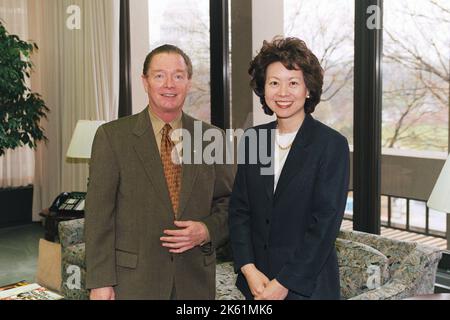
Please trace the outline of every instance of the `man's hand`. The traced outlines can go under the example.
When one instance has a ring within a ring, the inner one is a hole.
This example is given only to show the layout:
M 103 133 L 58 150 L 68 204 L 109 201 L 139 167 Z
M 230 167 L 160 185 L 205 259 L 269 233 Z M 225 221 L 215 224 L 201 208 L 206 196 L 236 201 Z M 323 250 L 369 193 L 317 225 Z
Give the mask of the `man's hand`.
M 268 283 L 262 293 L 255 297 L 255 300 L 284 300 L 288 294 L 288 289 L 286 288 L 282 285 L 275 279 L 274 279 Z
M 261 294 L 262 294 L 265 289 L 265 286 L 271 281 L 262 272 L 258 270 L 254 264 L 247 264 L 240 268 L 242 272 L 245 277 L 252 294 L 255 297 Z
M 91 289 L 90 294 L 90 300 L 115 300 L 115 293 L 113 288 L 111 287 L 103 287 L 105 288 L 101 288 Z
M 191 221 L 175 221 L 174 223 L 176 227 L 183 228 L 178 230 L 164 230 L 164 234 L 167 235 L 160 238 L 162 242 L 162 246 L 169 248 L 169 252 L 174 253 L 181 253 L 191 249 L 196 246 L 201 244 L 208 240 L 208 231 L 206 227 L 203 223 L 199 222 Z

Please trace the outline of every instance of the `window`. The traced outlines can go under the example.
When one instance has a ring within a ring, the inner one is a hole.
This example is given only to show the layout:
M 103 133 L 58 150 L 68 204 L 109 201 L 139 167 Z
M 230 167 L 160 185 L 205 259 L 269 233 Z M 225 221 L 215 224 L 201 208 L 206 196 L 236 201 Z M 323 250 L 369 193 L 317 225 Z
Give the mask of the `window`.
M 450 32 L 450 1 L 422 0 L 418 1 L 398 0 L 398 1 L 384 1 L 384 36 L 383 79 L 383 118 L 382 143 L 384 148 L 390 148 L 429 151 L 448 151 L 449 89 Z
M 191 92 L 188 96 L 183 110 L 192 116 L 203 121 L 210 122 L 211 116 L 210 103 L 211 99 L 210 94 L 210 46 L 209 23 L 209 0 L 169 0 L 163 1 L 153 0 L 149 0 L 149 18 L 150 48 L 153 49 L 158 46 L 166 43 L 175 45 L 181 48 L 192 60 L 194 72 Z
M 354 49 L 354 0 L 331 1 L 327 0 L 284 0 L 284 22 L 285 36 L 294 36 L 302 39 L 318 58 L 325 71 L 325 75 L 322 98 L 322 102 L 317 107 L 314 113 L 316 118 L 337 130 L 347 137 L 349 143 L 353 145 L 353 71 Z
M 410 186 L 417 181 L 422 173 L 421 168 L 411 165 L 414 161 L 407 157 L 445 159 L 448 151 L 449 117 L 449 89 L 450 33 L 450 1 L 423 0 L 419 1 L 398 0 L 398 1 L 384 1 L 383 56 L 382 64 L 383 74 L 382 145 L 384 155 L 404 156 L 404 163 L 394 176 L 385 176 L 381 177 L 392 186 L 397 181 L 410 181 Z M 431 210 L 427 213 L 425 202 L 397 198 L 393 198 L 391 204 L 392 214 L 391 219 L 392 225 L 416 231 L 444 235 L 446 227 L 446 214 Z M 403 184 L 398 187 L 395 193 L 401 194 L 407 186 Z M 393 165 L 385 161 L 385 166 Z

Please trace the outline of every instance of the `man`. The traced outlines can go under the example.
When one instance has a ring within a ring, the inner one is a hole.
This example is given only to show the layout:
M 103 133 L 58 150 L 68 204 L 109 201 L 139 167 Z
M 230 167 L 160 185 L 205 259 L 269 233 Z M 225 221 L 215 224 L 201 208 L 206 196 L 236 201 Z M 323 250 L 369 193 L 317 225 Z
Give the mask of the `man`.
M 94 141 L 90 167 L 90 179 L 86 201 L 86 213 L 85 230 L 86 246 L 87 288 L 91 289 L 90 299 L 215 299 L 215 249 L 226 241 L 228 236 L 227 221 L 228 203 L 234 177 L 234 167 L 225 165 L 185 164 L 180 165 L 171 159 L 174 142 L 170 137 L 173 130 L 183 128 L 194 137 L 194 119 L 182 112 L 186 96 L 191 86 L 192 66 L 190 59 L 181 49 L 168 44 L 154 49 L 145 60 L 142 80 L 149 99 L 149 107 L 139 114 L 117 120 L 99 127 Z M 182 150 L 177 156 L 203 150 Z M 213 127 L 203 122 L 203 130 Z

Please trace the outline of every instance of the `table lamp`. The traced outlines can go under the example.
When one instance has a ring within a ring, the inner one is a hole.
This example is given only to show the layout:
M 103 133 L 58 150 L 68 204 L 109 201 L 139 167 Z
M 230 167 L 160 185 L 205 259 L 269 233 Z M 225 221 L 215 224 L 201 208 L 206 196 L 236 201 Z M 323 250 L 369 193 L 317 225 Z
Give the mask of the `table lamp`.
M 95 134 L 99 126 L 106 122 L 104 121 L 97 121 L 83 120 L 79 120 L 76 125 L 66 156 L 69 158 L 90 159 L 92 146 Z
M 87 159 L 91 159 L 91 151 L 94 138 L 98 127 L 105 123 L 104 121 L 79 120 L 76 125 L 66 156 L 69 158 Z M 89 185 L 89 176 L 87 182 Z
M 427 203 L 427 206 L 435 210 L 447 213 L 447 229 L 446 233 L 447 239 L 447 249 L 450 249 L 450 155 L 446 161 L 442 170 L 439 176 L 431 194 Z

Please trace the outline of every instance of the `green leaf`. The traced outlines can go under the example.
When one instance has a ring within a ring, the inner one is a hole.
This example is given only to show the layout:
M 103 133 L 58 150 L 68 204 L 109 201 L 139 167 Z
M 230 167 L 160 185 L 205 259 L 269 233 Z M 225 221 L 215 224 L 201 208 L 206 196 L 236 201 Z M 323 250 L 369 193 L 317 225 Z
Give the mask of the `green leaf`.
M 33 93 L 26 83 L 26 77 L 30 78 L 30 73 L 33 68 L 33 64 L 29 59 L 34 49 L 39 49 L 36 43 L 23 41 L 16 35 L 10 35 L 0 20 L 0 156 L 4 154 L 6 149 L 14 149 L 18 147 L 26 145 L 35 149 L 37 141 L 47 141 L 43 128 L 39 126 L 40 120 L 47 117 L 49 110 L 39 94 Z

